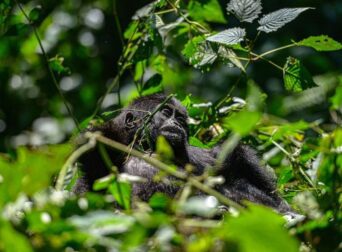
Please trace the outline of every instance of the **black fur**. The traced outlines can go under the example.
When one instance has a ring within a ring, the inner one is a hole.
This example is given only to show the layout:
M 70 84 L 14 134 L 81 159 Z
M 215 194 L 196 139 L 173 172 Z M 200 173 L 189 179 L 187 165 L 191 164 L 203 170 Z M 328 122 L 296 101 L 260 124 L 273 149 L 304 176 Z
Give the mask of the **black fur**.
M 292 211 L 287 203 L 277 194 L 274 179 L 259 163 L 256 153 L 249 146 L 239 145 L 227 157 L 218 173 L 225 178 L 225 183 L 215 188 L 231 199 L 240 202 L 247 200 L 271 207 L 282 213 Z M 173 149 L 175 156 L 175 162 L 181 170 L 188 163 L 195 167 L 194 174 L 202 174 L 205 168 L 214 166 L 216 158 L 221 149 L 219 145 L 211 149 L 203 149 L 188 145 L 188 139 L 187 112 L 177 99 L 172 98 L 165 106 L 165 108 L 155 114 L 147 127 L 149 132 L 149 138 L 151 146 L 140 140 L 147 137 L 143 130 L 136 140 L 136 148 L 138 143 L 149 153 L 153 152 L 157 135 L 163 135 L 168 140 Z M 166 99 L 165 95 L 158 94 L 138 98 L 115 118 L 100 126 L 91 128 L 90 131 L 101 131 L 105 136 L 127 145 L 132 142 L 138 129 L 143 126 L 143 121 Z M 155 182 L 153 178 L 158 170 L 145 162 L 134 157 L 127 158 L 122 154 L 109 149 L 109 154 L 114 165 L 118 167 L 120 171 L 146 178 L 148 182 L 144 183 L 137 183 L 133 185 L 133 195 L 146 201 L 156 192 L 162 192 L 174 197 L 179 188 L 172 183 Z M 85 154 L 81 161 L 83 165 L 84 176 L 79 179 L 74 189 L 75 193 L 82 193 L 90 190 L 95 180 L 104 176 L 109 173 L 97 150 Z

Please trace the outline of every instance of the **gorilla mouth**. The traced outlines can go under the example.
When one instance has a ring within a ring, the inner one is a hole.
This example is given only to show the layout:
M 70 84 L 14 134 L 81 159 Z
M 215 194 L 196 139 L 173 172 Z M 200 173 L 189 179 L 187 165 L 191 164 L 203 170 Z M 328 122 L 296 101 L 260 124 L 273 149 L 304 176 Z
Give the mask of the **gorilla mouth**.
M 165 137 L 170 140 L 180 140 L 184 138 L 184 133 L 180 128 L 173 126 L 164 126 L 166 127 L 162 127 L 159 132 L 159 135 L 161 135 Z

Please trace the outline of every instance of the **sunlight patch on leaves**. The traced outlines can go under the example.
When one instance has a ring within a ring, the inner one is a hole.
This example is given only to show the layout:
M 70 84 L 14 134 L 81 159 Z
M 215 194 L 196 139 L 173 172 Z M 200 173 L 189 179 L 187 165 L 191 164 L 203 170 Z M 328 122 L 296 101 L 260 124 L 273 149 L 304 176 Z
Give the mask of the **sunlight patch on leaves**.
M 314 9 L 310 7 L 305 7 L 307 8 L 286 8 L 275 11 L 263 16 L 259 21 L 258 20 L 260 26 L 256 30 L 262 31 L 268 33 L 276 31 L 283 26 L 288 23 L 295 19 L 300 14 L 305 11 L 309 9 Z
M 248 22 L 250 23 L 257 18 L 262 11 L 262 7 L 261 2 L 260 0 L 231 0 L 227 5 L 227 11 L 232 13 L 242 22 Z
M 238 43 L 244 40 L 245 35 L 246 37 L 246 33 L 245 29 L 241 28 L 231 28 L 218 33 L 207 38 L 205 39 L 208 41 L 222 44 L 227 45 L 233 45 Z

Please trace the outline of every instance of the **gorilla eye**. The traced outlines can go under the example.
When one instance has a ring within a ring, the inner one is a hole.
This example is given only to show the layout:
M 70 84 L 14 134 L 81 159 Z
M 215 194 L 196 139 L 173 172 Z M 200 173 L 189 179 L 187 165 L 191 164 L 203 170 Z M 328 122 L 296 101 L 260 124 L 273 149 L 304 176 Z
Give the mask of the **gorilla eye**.
M 182 125 L 186 125 L 186 119 L 182 116 L 180 116 L 176 118 L 178 122 L 182 124 Z
M 164 116 L 169 117 L 173 116 L 172 115 L 172 110 L 170 108 L 166 107 L 164 108 L 163 108 L 161 112 Z

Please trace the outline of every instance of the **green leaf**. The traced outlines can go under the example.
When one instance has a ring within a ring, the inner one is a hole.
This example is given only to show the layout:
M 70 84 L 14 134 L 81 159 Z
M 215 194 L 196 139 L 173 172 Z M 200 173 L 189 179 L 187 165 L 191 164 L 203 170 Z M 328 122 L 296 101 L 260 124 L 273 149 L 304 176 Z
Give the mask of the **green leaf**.
M 115 181 L 108 188 L 110 192 L 119 205 L 125 209 L 130 209 L 131 197 L 131 193 L 132 189 L 130 184 L 126 182 L 121 182 Z
M 1 236 L 0 243 L 0 250 L 3 251 L 14 251 L 29 252 L 33 251 L 29 241 L 27 240 L 25 236 L 15 230 L 10 223 L 0 220 L 0 238 Z
M 217 54 L 209 43 L 204 42 L 205 38 L 204 36 L 197 36 L 187 42 L 182 52 L 189 62 L 192 65 L 196 68 L 203 68 L 204 66 L 208 66 L 214 63 L 218 56 Z
M 162 75 L 158 74 L 154 74 L 153 76 L 149 78 L 143 86 L 143 90 L 149 89 L 149 88 L 158 86 L 158 84 L 159 86 L 162 80 Z
M 331 108 L 337 110 L 342 108 L 342 85 L 339 85 L 336 89 L 334 96 L 330 98 L 331 106 Z M 341 80 L 342 82 L 342 79 Z
M 149 58 L 152 54 L 154 45 L 153 41 L 149 40 L 145 42 L 144 42 L 140 45 L 139 46 L 136 51 L 132 60 L 135 63 Z
M 38 20 L 40 17 L 42 13 L 42 7 L 40 6 L 38 6 L 34 8 L 30 11 L 29 16 L 30 21 L 34 22 Z
M 151 209 L 157 210 L 161 210 L 163 211 L 167 209 L 167 207 L 170 203 L 170 199 L 165 195 L 161 193 L 155 193 L 149 200 L 149 205 L 153 208 Z
M 202 148 L 208 148 L 210 147 L 201 142 L 198 138 L 194 137 L 190 137 L 189 139 L 189 143 L 190 145 Z
M 0 175 L 3 181 L 0 184 L 0 206 L 4 203 L 15 200 L 20 193 L 24 193 L 29 196 L 31 196 L 36 192 L 45 189 L 51 185 L 52 178 L 60 169 L 69 155 L 72 149 L 70 145 L 56 145 L 32 150 L 22 147 L 17 150 L 18 159 L 14 161 L 3 158 L 0 157 Z
M 70 74 L 70 69 L 67 67 L 63 66 L 64 59 L 65 58 L 58 55 L 57 55 L 53 58 L 51 58 L 49 59 L 49 63 L 52 69 L 58 73 L 61 74 Z
M 168 142 L 165 138 L 164 136 L 158 136 L 157 140 L 156 149 L 157 154 L 158 154 L 163 161 L 167 162 L 173 160 L 174 156 L 174 154 L 172 148 Z
M 257 124 L 261 117 L 261 113 L 244 110 L 229 117 L 224 120 L 223 125 L 227 127 L 236 133 L 238 133 L 242 136 L 244 136 L 248 134 L 255 126 Z
M 216 0 L 191 0 L 188 6 L 188 9 L 190 16 L 196 20 L 201 21 L 205 21 L 219 23 L 226 24 L 227 22 L 225 18 L 220 5 L 218 1 Z
M 194 57 L 194 56 L 198 50 L 198 46 L 204 41 L 205 41 L 205 37 L 203 36 L 196 36 L 191 39 L 186 43 L 184 48 L 182 51 L 182 53 L 190 63 L 191 64 L 196 62 L 192 62 L 192 60 Z
M 161 84 L 162 79 L 162 75 L 160 74 L 154 74 L 143 86 L 142 91 L 142 95 L 148 95 L 156 93 L 159 93 L 163 91 L 163 87 Z
M 19 23 L 11 25 L 7 31 L 4 35 L 7 36 L 20 36 L 25 34 L 30 30 L 30 26 L 27 24 L 22 23 Z
M 288 57 L 287 61 L 283 69 L 283 74 L 284 82 L 286 90 L 294 92 L 300 92 L 304 90 L 305 89 L 311 88 L 317 86 L 314 82 L 309 72 L 308 71 L 302 64 L 298 59 L 292 57 Z
M 218 232 L 220 236 L 224 236 L 228 241 L 232 241 L 237 243 L 239 250 L 237 251 L 246 252 L 253 252 L 257 251 L 268 252 L 277 252 L 282 251 L 291 252 L 295 252 L 299 250 L 299 244 L 288 232 L 284 226 L 285 222 L 283 218 L 272 210 L 265 207 L 264 206 L 250 205 L 248 211 L 244 211 L 236 218 L 227 216 L 225 220 L 224 225 Z
M 110 174 L 110 175 L 104 177 L 96 180 L 94 183 L 93 188 L 94 191 L 98 191 L 103 190 L 108 188 L 111 183 L 113 183 L 114 180 L 115 182 L 115 178 L 114 174 Z
M 125 39 L 134 41 L 135 40 L 141 36 L 141 34 L 138 29 L 139 25 L 139 22 L 134 20 L 134 21 L 131 22 L 128 27 L 125 31 L 124 33 L 124 37 Z
M 304 46 L 311 47 L 318 51 L 330 51 L 341 50 L 342 48 L 342 44 L 325 35 L 322 35 L 318 36 L 311 36 L 298 42 L 295 42 L 296 44 L 300 46 Z

